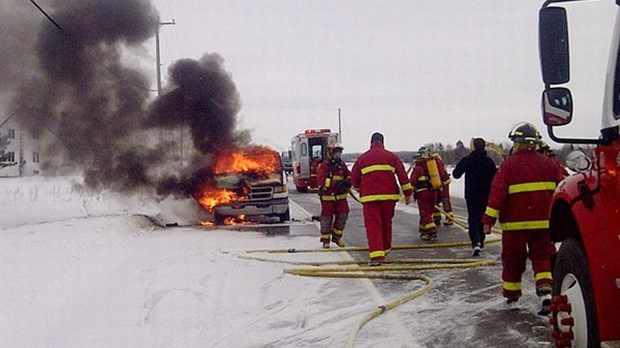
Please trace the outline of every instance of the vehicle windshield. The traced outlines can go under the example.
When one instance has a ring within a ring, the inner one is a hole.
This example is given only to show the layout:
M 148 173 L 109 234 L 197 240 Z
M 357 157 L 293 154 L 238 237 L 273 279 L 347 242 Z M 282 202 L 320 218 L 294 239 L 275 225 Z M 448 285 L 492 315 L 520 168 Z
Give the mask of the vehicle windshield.
M 281 185 L 283 181 L 283 171 L 282 162 L 279 154 L 271 149 L 250 147 L 225 159 L 223 159 L 221 165 L 227 169 L 219 171 L 216 180 L 219 188 L 238 188 L 265 184 Z

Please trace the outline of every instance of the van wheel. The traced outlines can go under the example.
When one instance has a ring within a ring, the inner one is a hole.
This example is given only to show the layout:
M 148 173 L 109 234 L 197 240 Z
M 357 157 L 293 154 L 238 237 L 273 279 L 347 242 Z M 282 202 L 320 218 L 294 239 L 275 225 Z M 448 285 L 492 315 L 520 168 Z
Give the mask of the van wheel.
M 290 211 L 288 208 L 285 213 L 281 214 L 278 215 L 280 220 L 280 222 L 290 221 Z
M 217 213 L 214 213 L 213 218 L 214 216 L 214 223 L 217 225 L 224 225 L 225 217 Z
M 587 262 L 586 256 L 579 242 L 574 238 L 569 238 L 563 241 L 557 256 L 553 277 L 554 281 L 552 313 L 553 337 L 557 340 L 570 342 L 569 346 L 578 347 L 596 347 L 600 345 L 590 273 Z

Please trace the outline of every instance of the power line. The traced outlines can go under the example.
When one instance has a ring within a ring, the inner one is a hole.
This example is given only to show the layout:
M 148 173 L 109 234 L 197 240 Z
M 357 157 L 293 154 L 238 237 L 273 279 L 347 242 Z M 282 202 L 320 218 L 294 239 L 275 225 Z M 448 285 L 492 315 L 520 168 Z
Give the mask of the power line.
M 182 58 L 184 56 L 183 49 L 182 50 L 180 39 L 175 25 L 174 29 L 176 37 L 177 43 L 177 48 L 179 52 L 179 54 Z M 173 12 L 169 1 L 166 1 L 172 18 L 175 18 L 174 12 Z
M 256 107 L 262 108 L 283 109 L 307 110 L 326 111 L 333 111 L 334 109 L 335 108 L 317 107 L 307 107 L 299 106 L 285 105 L 263 104 L 243 103 L 243 106 Z

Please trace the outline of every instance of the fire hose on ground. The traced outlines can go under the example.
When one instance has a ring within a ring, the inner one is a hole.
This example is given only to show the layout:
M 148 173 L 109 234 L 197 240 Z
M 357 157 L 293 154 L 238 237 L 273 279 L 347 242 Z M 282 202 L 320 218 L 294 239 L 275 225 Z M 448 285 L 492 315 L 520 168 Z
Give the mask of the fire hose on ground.
M 383 266 L 367 266 L 367 261 L 355 260 L 335 262 L 331 261 L 309 262 L 279 260 L 246 255 L 237 255 L 243 259 L 301 266 L 310 266 L 316 268 L 299 268 L 285 269 L 284 273 L 294 275 L 310 277 L 351 278 L 400 280 L 418 280 L 424 282 L 423 286 L 411 293 L 387 304 L 381 305 L 364 317 L 351 331 L 348 337 L 346 347 L 353 347 L 357 334 L 366 323 L 386 312 L 419 297 L 430 290 L 433 285 L 433 281 L 430 277 L 419 274 L 387 273 L 385 272 L 401 272 L 410 271 L 480 267 L 494 265 L 496 260 L 464 259 L 404 259 L 386 260 Z M 275 254 L 292 253 L 358 252 L 369 251 L 364 247 L 345 247 L 336 249 L 274 249 L 252 250 L 246 251 L 246 254 L 263 253 Z M 442 248 L 470 246 L 470 241 L 465 242 L 430 243 L 418 244 L 394 245 L 391 250 Z M 434 207 L 447 218 L 453 221 L 462 228 L 467 229 L 467 225 L 462 217 L 456 216 L 451 216 L 438 206 Z M 487 244 L 501 241 L 502 238 L 487 240 Z M 501 234 L 501 230 L 495 227 L 491 231 Z

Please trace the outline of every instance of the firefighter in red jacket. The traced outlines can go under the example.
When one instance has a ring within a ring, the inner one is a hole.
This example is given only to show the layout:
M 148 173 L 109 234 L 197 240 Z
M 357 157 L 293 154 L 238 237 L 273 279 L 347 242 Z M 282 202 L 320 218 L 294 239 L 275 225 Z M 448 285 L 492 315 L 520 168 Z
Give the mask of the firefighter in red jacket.
M 436 239 L 437 235 L 437 226 L 433 218 L 434 207 L 437 202 L 439 194 L 439 190 L 432 187 L 430 175 L 427 164 L 431 158 L 430 152 L 426 147 L 422 146 L 417 152 L 414 159 L 415 164 L 410 177 L 410 182 L 415 192 L 414 196 L 417 202 L 419 211 L 420 219 L 419 230 L 421 239 L 426 241 Z
M 556 165 L 548 158 L 536 152 L 536 145 L 540 139 L 540 135 L 534 126 L 528 123 L 521 123 L 514 127 L 508 136 L 514 143 L 513 152 L 500 166 L 493 180 L 486 210 L 482 220 L 484 232 L 488 235 L 497 218 L 502 228 L 503 295 L 507 300 L 507 304 L 510 309 L 518 308 L 517 300 L 522 296 L 521 278 L 526 266 L 527 257 L 531 260 L 534 273 L 536 293 L 539 297 L 539 315 L 548 315 L 550 311 L 552 284 L 552 276 L 550 266 L 550 237 L 548 216 L 552 195 L 557 185 L 564 177 Z
M 400 198 L 399 184 L 403 192 L 406 204 L 411 204 L 412 188 L 403 164 L 397 155 L 384 148 L 384 136 L 380 133 L 374 133 L 371 138 L 371 144 L 370 149 L 360 156 L 353 166 L 351 177 L 353 187 L 360 193 L 360 200 L 363 206 L 364 221 L 369 247 L 370 266 L 380 266 L 385 260 L 386 255 L 390 252 L 392 244 L 392 221 L 396 203 Z
M 347 199 L 348 192 L 351 186 L 350 176 L 350 172 L 345 163 L 341 158 L 343 147 L 340 143 L 332 143 L 328 146 L 327 153 L 327 161 L 323 161 L 318 168 L 317 179 L 319 187 L 319 195 L 321 202 L 320 225 L 320 240 L 324 248 L 330 248 L 330 240 L 340 247 L 344 247 L 345 243 L 342 239 L 343 233 L 348 216 L 349 210 Z
M 432 158 L 436 161 L 440 176 L 442 184 L 442 188 L 440 190 L 438 195 L 437 206 L 442 205 L 443 210 L 447 215 L 443 223 L 445 225 L 453 225 L 453 221 L 454 217 L 452 210 L 449 188 L 451 182 L 451 178 L 449 173 L 447 172 L 445 164 L 439 153 L 432 154 Z M 433 214 L 433 218 L 436 225 L 439 226 L 441 222 L 441 217 L 442 213 L 438 209 L 434 209 Z

